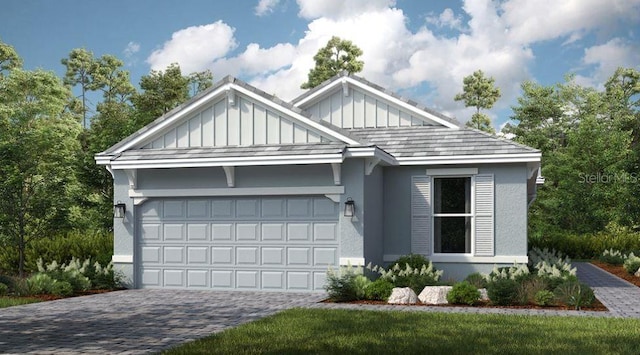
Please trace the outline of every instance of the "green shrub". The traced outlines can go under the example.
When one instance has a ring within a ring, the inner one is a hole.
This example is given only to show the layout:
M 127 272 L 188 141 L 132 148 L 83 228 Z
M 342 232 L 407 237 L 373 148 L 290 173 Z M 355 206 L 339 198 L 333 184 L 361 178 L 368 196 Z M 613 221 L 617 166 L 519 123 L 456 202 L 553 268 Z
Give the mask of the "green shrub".
M 371 283 L 371 282 L 366 276 L 362 275 L 357 275 L 353 281 L 353 285 L 356 296 L 356 299 L 361 300 L 361 299 L 365 299 L 366 295 L 366 289 Z
M 595 296 L 592 289 L 587 285 L 574 280 L 570 280 L 559 285 L 554 291 L 555 299 L 560 303 L 573 307 L 577 310 L 579 310 L 583 307 L 592 305 L 595 300 Z
M 367 269 L 380 274 L 380 278 L 390 281 L 397 287 L 410 287 L 418 294 L 423 290 L 425 286 L 430 286 L 437 285 L 439 280 L 443 273 L 441 270 L 437 270 L 429 260 L 420 255 L 410 254 L 410 255 L 401 257 L 390 265 L 386 270 L 378 266 L 367 265 Z
M 67 297 L 65 296 L 71 296 L 74 292 L 74 290 L 72 286 L 69 282 L 65 281 L 55 281 L 51 286 L 50 294 L 54 295 Z
M 447 299 L 448 303 L 453 304 L 462 304 L 473 305 L 477 303 L 481 295 L 479 290 L 468 282 L 466 281 L 455 283 L 452 288 L 447 295 Z
M 478 289 L 482 288 L 486 288 L 487 282 L 485 276 L 478 272 L 477 272 L 470 274 L 466 277 L 464 281 L 466 281 Z
M 532 303 L 536 303 L 535 298 L 538 293 L 543 290 L 547 290 L 548 284 L 545 278 L 543 278 L 535 275 L 523 281 L 519 284 L 517 295 L 516 298 L 516 302 L 523 305 Z
M 8 286 L 10 289 L 13 288 L 14 280 L 13 278 L 6 275 L 1 275 L 0 273 L 0 283 L 2 283 Z
M 607 249 L 609 250 L 605 250 L 599 257 L 599 260 L 605 263 L 607 263 L 613 265 L 621 265 L 624 263 L 625 259 L 625 255 L 618 250 L 611 249 Z
M 488 283 L 487 288 L 487 294 L 491 302 L 496 305 L 512 305 L 516 300 L 519 284 L 515 280 L 507 278 L 498 278 Z
M 34 294 L 31 291 L 28 279 L 17 279 L 13 284 L 13 293 L 17 296 L 30 296 Z
M 555 297 L 553 292 L 552 292 L 548 290 L 540 290 L 535 294 L 534 299 L 534 303 L 539 306 L 548 306 L 553 305 L 553 301 Z
M 27 278 L 28 291 L 27 291 L 29 295 L 50 294 L 55 281 L 52 277 L 47 274 L 43 273 L 37 273 Z
M 362 281 L 356 281 L 359 276 L 363 276 L 361 268 L 355 268 L 349 265 L 350 266 L 342 266 L 337 273 L 333 269 L 329 269 L 327 273 L 327 278 L 325 288 L 331 300 L 338 302 L 346 302 L 359 299 L 360 289 L 356 283 Z
M 631 274 L 635 274 L 640 268 L 640 257 L 635 256 L 632 252 L 625 261 L 624 263 L 624 267 L 627 272 Z
M 75 292 L 87 290 L 91 288 L 91 281 L 84 274 L 85 268 L 90 261 L 88 258 L 85 262 L 81 264 L 78 259 L 72 258 L 68 265 L 63 264 L 61 265 L 54 261 L 48 265 L 44 266 L 41 259 L 39 259 L 37 265 L 39 273 L 43 273 L 46 274 L 56 281 L 63 281 L 69 283 Z
M 391 294 L 394 287 L 394 284 L 387 280 L 380 278 L 368 285 L 365 291 L 365 298 L 371 300 L 387 301 Z
M 0 283 L 0 296 L 5 296 L 8 292 L 9 288 L 6 284 L 2 283 Z

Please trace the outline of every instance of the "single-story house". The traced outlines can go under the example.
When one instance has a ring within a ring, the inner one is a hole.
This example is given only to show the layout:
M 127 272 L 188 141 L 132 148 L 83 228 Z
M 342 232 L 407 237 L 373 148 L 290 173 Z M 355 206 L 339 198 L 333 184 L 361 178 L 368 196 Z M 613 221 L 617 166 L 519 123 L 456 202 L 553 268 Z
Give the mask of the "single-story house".
M 459 279 L 474 271 L 487 272 L 494 267 L 527 262 L 527 207 L 535 196 L 540 167 L 540 151 L 463 126 L 451 118 L 403 98 L 357 76 L 341 74 L 288 103 L 230 76 L 215 85 L 95 157 L 95 161 L 111 171 L 114 181 L 114 265 L 126 275 L 131 287 L 315 291 L 323 289 L 327 268 L 341 265 L 384 264 L 410 252 L 424 255 L 445 272 L 444 279 Z

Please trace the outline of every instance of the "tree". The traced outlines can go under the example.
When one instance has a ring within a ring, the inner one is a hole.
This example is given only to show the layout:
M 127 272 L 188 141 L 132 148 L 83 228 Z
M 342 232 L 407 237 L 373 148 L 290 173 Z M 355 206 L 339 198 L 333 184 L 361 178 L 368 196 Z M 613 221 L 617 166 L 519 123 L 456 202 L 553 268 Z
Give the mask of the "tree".
M 143 92 L 133 96 L 132 101 L 137 111 L 136 124 L 138 127 L 142 127 L 156 118 L 166 113 L 180 104 L 189 99 L 189 78 L 182 76 L 181 69 L 177 63 L 172 63 L 163 71 L 152 70 L 150 74 L 142 77 L 140 83 Z
M 79 149 L 77 137 L 81 128 L 75 117 L 64 110 L 72 94 L 53 73 L 40 70 L 32 71 L 12 69 L 7 77 L 0 77 L 0 177 L 0 235 L 10 246 L 15 247 L 18 255 L 18 268 L 20 276 L 24 273 L 25 249 L 28 243 L 37 238 L 42 238 L 55 231 L 63 230 L 68 227 L 66 217 L 71 200 L 69 191 L 76 186 L 74 166 L 75 157 Z
M 213 85 L 213 75 L 209 69 L 204 71 L 191 73 L 188 77 L 190 86 L 190 96 L 193 97 L 202 92 Z
M 68 58 L 62 59 L 61 62 L 66 67 L 66 71 L 64 79 L 64 83 L 70 87 L 80 85 L 81 95 L 82 127 L 87 128 L 87 116 L 88 110 L 86 92 L 92 90 L 92 74 L 96 67 L 97 63 L 94 57 L 93 53 L 83 48 L 76 48 L 71 51 Z
M 480 109 L 488 109 L 492 108 L 494 104 L 501 96 L 499 88 L 495 87 L 493 77 L 486 78 L 481 69 L 463 79 L 463 92 L 456 95 L 454 100 L 459 101 L 464 101 L 466 107 L 475 107 L 476 111 L 472 116 L 471 120 L 467 122 L 467 126 L 488 132 L 494 135 L 495 131 L 490 120 L 486 115 L 480 113 Z
M 103 103 L 124 103 L 128 102 L 136 91 L 134 87 L 131 83 L 128 71 L 122 69 L 124 62 L 111 55 L 104 55 L 94 62 L 95 63 L 89 74 L 91 83 L 89 89 L 102 91 L 103 95 Z M 99 106 L 96 110 L 100 111 Z
M 315 67 L 311 69 L 308 75 L 308 81 L 301 85 L 301 89 L 310 89 L 315 87 L 327 80 L 343 71 L 347 71 L 350 74 L 356 73 L 363 70 L 364 62 L 357 59 L 363 54 L 361 49 L 355 45 L 350 41 L 334 36 L 328 42 L 326 46 L 320 49 L 314 57 Z
M 3 77 L 3 72 L 8 71 L 22 67 L 22 60 L 17 53 L 13 47 L 0 41 L 0 77 Z

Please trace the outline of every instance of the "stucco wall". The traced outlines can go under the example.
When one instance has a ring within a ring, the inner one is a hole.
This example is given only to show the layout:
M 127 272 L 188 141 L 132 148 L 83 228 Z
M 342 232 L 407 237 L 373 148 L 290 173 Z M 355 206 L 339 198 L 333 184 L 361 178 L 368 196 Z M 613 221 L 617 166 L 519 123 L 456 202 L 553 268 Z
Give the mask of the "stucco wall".
M 366 212 L 364 223 L 364 255 L 366 263 L 370 262 L 375 265 L 383 265 L 383 237 L 384 213 L 383 208 L 384 204 L 383 189 L 383 167 L 377 166 L 370 175 L 364 177 L 364 208 Z
M 495 242 L 495 256 L 524 256 L 527 252 L 527 173 L 526 164 L 517 164 L 486 165 L 468 166 L 478 169 L 478 174 L 494 174 L 495 192 L 495 214 L 494 218 Z M 390 256 L 397 255 L 403 255 L 411 253 L 411 216 L 410 194 L 411 176 L 418 175 L 426 175 L 426 167 L 388 167 L 384 169 L 384 255 Z M 439 268 L 447 270 L 447 274 L 451 275 L 464 274 L 467 270 L 478 271 L 492 270 L 493 263 L 481 264 L 435 263 Z M 451 166 L 444 166 L 441 168 L 451 168 Z M 429 169 L 439 168 L 430 166 Z

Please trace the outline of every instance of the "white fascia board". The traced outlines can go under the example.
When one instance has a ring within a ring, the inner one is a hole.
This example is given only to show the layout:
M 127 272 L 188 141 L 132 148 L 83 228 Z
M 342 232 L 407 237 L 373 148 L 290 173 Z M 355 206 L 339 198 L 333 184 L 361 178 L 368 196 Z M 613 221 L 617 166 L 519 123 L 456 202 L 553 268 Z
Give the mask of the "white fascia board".
M 94 161 L 95 160 L 97 165 L 108 165 L 112 162 L 110 161 L 114 158 L 111 156 L 101 156 L 97 157 L 94 157 Z
M 345 186 L 302 186 L 300 187 L 265 187 L 243 188 L 200 188 L 178 189 L 141 189 L 137 190 L 129 189 L 128 194 L 130 198 L 145 198 L 168 197 L 190 197 L 195 196 L 202 197 L 225 196 L 250 196 L 285 195 L 324 195 L 328 194 L 335 195 L 341 195 L 345 193 Z
M 240 158 L 236 157 L 222 158 L 196 158 L 174 159 L 124 160 L 116 160 L 111 162 L 112 168 L 117 170 L 128 169 L 172 168 L 195 167 L 244 166 L 283 165 L 298 164 L 322 164 L 341 163 L 344 157 L 340 154 L 310 155 L 282 156 L 248 157 Z
M 182 118 L 196 111 L 213 98 L 226 92 L 231 89 L 233 84 L 228 83 L 215 90 L 180 110 L 151 129 L 142 133 L 134 139 L 118 149 L 115 154 L 128 150 L 137 145 L 158 132 Z
M 445 156 L 404 157 L 397 157 L 396 159 L 399 165 L 439 165 L 462 164 L 473 164 L 496 163 L 518 163 L 539 162 L 541 158 L 541 153 L 525 153 L 521 154 L 504 154 L 482 155 Z
M 321 124 L 291 110 L 285 108 L 280 105 L 257 94 L 250 90 L 245 89 L 244 87 L 236 86 L 234 90 L 243 94 L 275 110 L 290 116 L 301 122 L 305 125 L 311 128 L 350 145 L 360 145 L 360 142 L 324 126 Z
M 345 82 L 361 89 L 368 93 L 379 97 L 403 108 L 419 116 L 447 127 L 455 129 L 459 129 L 461 127 L 456 124 L 443 119 L 396 98 L 393 96 L 373 88 L 350 77 L 344 77 L 340 80 L 338 80 L 320 89 L 316 92 L 296 103 L 294 105 L 300 107 L 307 103 L 313 101 L 315 98 L 320 97 L 327 92 L 334 89 L 338 85 L 342 86 Z
M 390 165 L 399 165 L 395 158 L 391 155 L 376 147 L 347 147 L 344 154 L 344 158 L 376 158 Z

